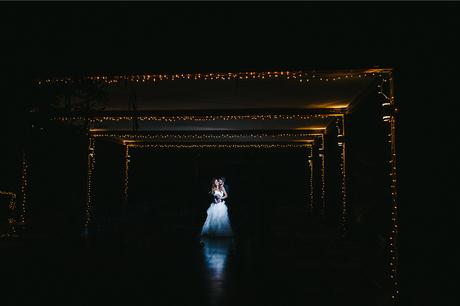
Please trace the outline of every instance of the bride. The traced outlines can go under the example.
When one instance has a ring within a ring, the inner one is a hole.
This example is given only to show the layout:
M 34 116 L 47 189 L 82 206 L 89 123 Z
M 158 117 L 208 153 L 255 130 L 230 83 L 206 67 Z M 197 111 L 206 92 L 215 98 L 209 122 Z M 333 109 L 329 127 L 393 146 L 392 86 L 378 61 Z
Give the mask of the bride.
M 228 197 L 227 193 L 225 189 L 223 181 L 220 179 L 213 179 L 210 192 L 213 196 L 214 200 L 213 202 L 207 210 L 207 217 L 205 222 L 202 228 L 201 234 L 202 236 L 219 237 L 228 237 L 233 236 L 233 234 L 228 215 L 227 207 L 224 200 Z

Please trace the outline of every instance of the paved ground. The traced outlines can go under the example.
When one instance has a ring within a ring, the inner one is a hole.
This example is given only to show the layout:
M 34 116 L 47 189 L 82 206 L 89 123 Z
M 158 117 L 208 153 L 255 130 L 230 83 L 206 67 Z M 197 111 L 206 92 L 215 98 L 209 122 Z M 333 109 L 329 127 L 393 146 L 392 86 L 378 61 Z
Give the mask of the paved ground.
M 372 282 L 364 266 L 365 254 L 356 243 L 337 240 L 334 234 L 319 226 L 306 223 L 305 230 L 293 232 L 286 228 L 278 228 L 270 238 L 258 238 L 237 236 L 233 239 L 215 240 L 202 240 L 185 228 L 168 229 L 149 235 L 140 232 L 101 236 L 90 239 L 52 239 L 48 237 L 28 237 L 14 241 L 2 241 L 3 278 L 7 283 L 5 295 L 7 299 L 2 305 L 131 305 L 261 305 L 265 306 L 274 305 L 377 305 L 378 289 Z

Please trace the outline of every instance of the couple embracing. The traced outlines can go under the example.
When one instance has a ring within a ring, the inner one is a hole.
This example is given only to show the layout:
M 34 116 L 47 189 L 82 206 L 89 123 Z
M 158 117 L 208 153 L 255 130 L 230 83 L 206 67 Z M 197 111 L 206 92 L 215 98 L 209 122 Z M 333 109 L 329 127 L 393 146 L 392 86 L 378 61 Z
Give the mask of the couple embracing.
M 225 204 L 225 199 L 229 197 L 227 191 L 229 186 L 225 184 L 225 178 L 221 178 L 214 178 L 211 182 L 211 188 L 210 192 L 213 197 L 213 201 L 207 210 L 207 217 L 205 222 L 202 228 L 201 234 L 202 236 L 217 237 L 228 237 L 233 236 L 233 232 L 230 223 L 227 206 Z

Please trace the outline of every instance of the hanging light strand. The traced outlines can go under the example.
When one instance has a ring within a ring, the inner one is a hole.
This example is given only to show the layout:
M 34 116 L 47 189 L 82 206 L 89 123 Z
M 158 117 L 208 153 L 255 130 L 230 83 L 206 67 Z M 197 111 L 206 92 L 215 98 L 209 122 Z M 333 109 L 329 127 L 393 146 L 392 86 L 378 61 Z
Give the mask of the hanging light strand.
M 190 73 L 168 74 L 149 74 L 127 75 L 100 75 L 86 76 L 79 78 L 66 77 L 58 78 L 49 78 L 36 80 L 36 85 L 71 85 L 89 81 L 109 85 L 121 85 L 131 83 L 155 83 L 175 81 L 219 81 L 242 80 L 268 80 L 272 79 L 281 80 L 289 80 L 296 83 L 306 85 L 319 82 L 334 82 L 344 80 L 361 79 L 381 76 L 387 69 L 368 69 L 360 71 L 337 71 L 333 72 L 323 71 L 280 71 L 258 72 L 235 72 L 213 73 Z
M 130 160 L 129 147 L 130 146 L 124 145 L 124 199 L 126 203 L 128 200 L 128 195 L 129 177 L 129 166 Z
M 346 178 L 346 157 L 345 153 L 346 151 L 344 138 L 345 132 L 345 119 L 343 115 L 340 119 L 336 120 L 336 126 L 338 134 L 339 163 L 340 177 L 341 182 L 340 192 L 342 208 L 341 218 L 340 222 L 341 226 L 341 233 L 343 237 L 346 234 L 347 212 L 347 201 Z
M 287 148 L 303 148 L 310 147 L 312 144 L 128 144 L 126 145 L 132 148 L 141 148 L 164 149 L 171 149 L 175 148 L 180 149 L 192 149 L 211 148 L 224 149 L 241 148 L 264 149 Z
M 160 115 L 138 116 L 92 116 L 91 119 L 92 123 L 98 123 L 110 121 L 118 122 L 121 121 L 130 121 L 134 120 L 145 121 L 171 122 L 182 121 L 186 121 L 203 122 L 220 120 L 223 121 L 246 120 L 255 120 L 259 121 L 270 120 L 299 120 L 322 119 L 334 118 L 343 116 L 343 114 L 335 113 L 331 113 L 329 114 L 263 114 L 241 115 Z M 54 116 L 52 120 L 65 122 L 70 121 L 72 122 L 77 121 L 83 121 L 88 118 L 81 116 Z M 322 130 L 325 128 L 321 128 L 318 130 Z
M 223 133 L 217 134 L 213 133 L 189 134 L 147 134 L 147 135 L 132 133 L 123 132 L 105 131 L 95 131 L 91 133 L 93 137 L 115 137 L 130 140 L 130 139 L 137 140 L 169 139 L 186 140 L 190 139 L 195 140 L 209 139 L 213 140 L 224 139 L 237 139 L 242 137 L 255 138 L 265 138 L 272 137 L 270 138 L 285 137 L 311 137 L 313 138 L 322 137 L 323 133 L 314 132 L 306 133 L 291 132 L 273 133 Z
M 398 215 L 397 192 L 397 170 L 396 147 L 396 120 L 395 115 L 398 110 L 395 104 L 393 75 L 390 73 L 382 78 L 380 84 L 378 85 L 379 93 L 383 96 L 384 100 L 382 104 L 384 111 L 383 120 L 387 125 L 388 134 L 387 135 L 387 141 L 390 145 L 389 172 L 391 203 L 391 227 L 389 235 L 389 243 L 388 247 L 389 251 L 389 277 L 391 285 L 391 297 L 394 302 L 397 303 L 399 295 L 398 274 L 398 261 L 397 248 L 398 226 Z
M 92 137 L 88 137 L 88 157 L 87 180 L 87 194 L 85 212 L 85 222 L 84 226 L 87 231 L 91 222 L 92 196 L 93 180 L 93 176 L 95 165 L 95 139 Z
M 308 158 L 309 172 L 309 211 L 311 215 L 313 213 L 314 203 L 314 182 L 313 178 L 314 174 L 313 172 L 314 168 L 313 161 L 313 149 L 314 148 L 310 147 Z
M 24 150 L 22 152 L 22 166 L 21 187 L 21 200 L 20 221 L 23 226 L 25 224 L 26 214 L 27 197 L 28 181 L 28 162 L 26 158 L 26 154 Z
M 321 164 L 321 210 L 320 212 L 323 217 L 325 213 L 326 200 L 325 202 L 325 156 L 324 151 L 320 151 L 319 156 Z

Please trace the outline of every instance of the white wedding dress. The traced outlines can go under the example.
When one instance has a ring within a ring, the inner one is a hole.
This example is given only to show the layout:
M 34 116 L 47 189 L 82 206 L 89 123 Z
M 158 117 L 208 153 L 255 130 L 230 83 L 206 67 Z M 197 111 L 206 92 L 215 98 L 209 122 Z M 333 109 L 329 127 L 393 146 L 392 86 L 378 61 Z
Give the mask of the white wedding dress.
M 223 191 L 214 191 L 213 195 L 215 199 L 215 202 L 211 204 L 207 211 L 207 217 L 205 222 L 202 228 L 201 234 L 202 236 L 217 237 L 228 237 L 233 236 L 233 232 L 230 223 L 227 206 L 225 205 L 225 201 L 220 200 L 223 195 Z

